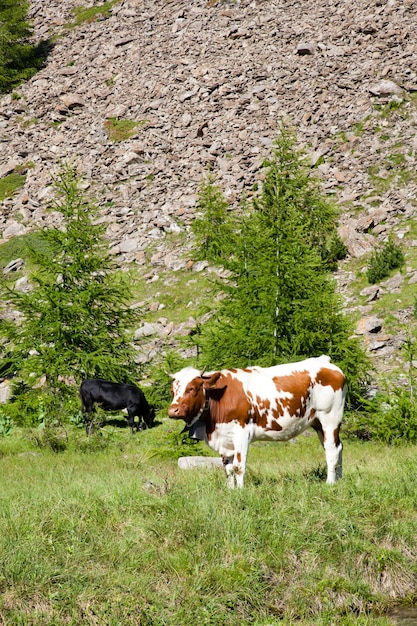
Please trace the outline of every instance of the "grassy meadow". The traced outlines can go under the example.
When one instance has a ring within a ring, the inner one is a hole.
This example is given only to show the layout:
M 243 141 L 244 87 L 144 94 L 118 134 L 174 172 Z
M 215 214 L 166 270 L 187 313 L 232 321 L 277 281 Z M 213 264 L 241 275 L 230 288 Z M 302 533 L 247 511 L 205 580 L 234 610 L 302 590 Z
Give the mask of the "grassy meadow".
M 417 586 L 417 510 L 415 482 L 417 459 L 415 447 L 387 447 L 380 444 L 345 441 L 344 478 L 334 487 L 324 484 L 324 455 L 315 436 L 301 436 L 292 444 L 251 444 L 246 484 L 244 490 L 227 490 L 222 469 L 179 470 L 176 458 L 192 454 L 211 454 L 205 444 L 190 444 L 180 433 L 182 425 L 163 418 L 155 428 L 132 436 L 128 429 L 108 425 L 87 440 L 82 430 L 69 430 L 66 450 L 59 453 L 35 445 L 32 432 L 12 430 L 11 436 L 0 438 L 0 458 L 2 481 L 0 500 L 0 625 L 142 625 L 151 626 L 203 624 L 223 626 L 326 625 L 386 625 L 394 623 L 384 614 L 395 603 L 415 603 Z

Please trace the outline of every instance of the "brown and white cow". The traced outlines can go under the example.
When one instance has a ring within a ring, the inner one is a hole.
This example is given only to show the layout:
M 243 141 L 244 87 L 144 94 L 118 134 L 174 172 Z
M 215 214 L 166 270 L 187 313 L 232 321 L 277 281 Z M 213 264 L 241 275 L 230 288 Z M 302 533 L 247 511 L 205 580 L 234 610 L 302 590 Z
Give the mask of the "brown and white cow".
M 346 393 L 346 380 L 341 370 L 330 362 L 330 358 L 324 355 L 298 362 L 264 368 L 255 366 L 242 369 L 225 369 L 203 375 L 199 370 L 188 366 L 172 376 L 172 402 L 168 410 L 169 418 L 185 420 L 191 437 L 205 440 L 211 448 L 222 456 L 229 487 L 243 486 L 249 444 L 256 440 L 288 441 L 311 426 L 317 433 L 325 451 L 327 464 L 327 483 L 332 484 L 342 476 L 342 444 L 339 438 L 339 432 L 342 420 Z

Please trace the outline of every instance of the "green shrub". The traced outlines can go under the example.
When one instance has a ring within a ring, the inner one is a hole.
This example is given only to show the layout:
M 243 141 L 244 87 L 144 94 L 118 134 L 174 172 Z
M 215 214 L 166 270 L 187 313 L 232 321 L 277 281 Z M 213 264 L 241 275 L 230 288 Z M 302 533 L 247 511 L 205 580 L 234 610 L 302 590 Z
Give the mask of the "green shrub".
M 0 409 L 0 437 L 4 437 L 10 434 L 10 432 L 12 428 L 12 421 L 10 416 L 3 411 L 5 410 Z
M 68 432 L 62 427 L 54 425 L 55 426 L 48 426 L 44 428 L 33 429 L 30 436 L 32 443 L 39 448 L 47 448 L 56 453 L 63 452 L 68 448 Z
M 145 385 L 143 386 L 148 402 L 155 407 L 157 411 L 162 410 L 166 412 L 171 399 L 170 391 L 172 380 L 170 374 L 174 373 L 187 365 L 186 360 L 177 354 L 173 353 L 167 353 L 164 357 L 163 361 L 159 364 L 154 361 L 149 367 L 146 373 L 148 380 L 152 382 L 149 386 Z
M 412 443 L 417 443 L 417 406 L 408 390 L 404 389 L 396 389 L 392 391 L 392 396 L 384 403 L 376 414 L 372 427 L 376 439 L 385 443 L 392 444 L 407 442 Z
M 402 388 L 395 388 L 387 394 L 378 394 L 365 410 L 356 413 L 348 413 L 345 417 L 344 432 L 350 437 L 368 441 L 373 440 L 392 445 L 407 443 L 417 444 L 417 406 L 409 390 Z
M 233 254 L 235 237 L 233 230 L 232 219 L 229 212 L 229 204 L 225 198 L 221 189 L 215 183 L 215 179 L 214 175 L 210 173 L 205 181 L 201 182 L 199 193 L 198 207 L 200 214 L 193 222 L 191 226 L 194 234 L 196 243 L 194 253 L 196 259 L 200 260 L 204 259 L 209 261 L 222 263 L 224 259 Z
M 26 426 L 28 427 L 37 426 L 43 422 L 44 410 L 45 403 L 41 393 L 38 389 L 29 391 L 28 387 L 21 381 L 14 384 L 13 393 L 13 397 L 5 407 L 14 426 Z
M 373 252 L 369 261 L 367 272 L 367 279 L 370 284 L 374 284 L 389 276 L 391 270 L 400 268 L 404 265 L 405 259 L 400 246 L 393 241 L 391 236 L 388 241 L 381 247 Z

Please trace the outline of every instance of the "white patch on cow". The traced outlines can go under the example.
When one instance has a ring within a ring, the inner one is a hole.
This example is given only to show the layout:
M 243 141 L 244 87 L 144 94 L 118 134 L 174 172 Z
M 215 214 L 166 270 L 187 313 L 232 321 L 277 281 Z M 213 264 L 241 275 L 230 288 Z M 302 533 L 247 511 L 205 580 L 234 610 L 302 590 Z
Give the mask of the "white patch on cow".
M 173 402 L 177 402 L 179 398 L 183 396 L 186 388 L 190 381 L 194 378 L 200 376 L 201 371 L 197 369 L 191 367 L 187 367 L 175 374 L 173 385 Z
M 235 441 L 237 433 L 242 430 L 241 426 L 235 421 L 232 422 L 217 424 L 215 429 L 210 437 L 209 444 L 211 448 L 223 456 L 228 457 L 233 456 L 235 449 Z

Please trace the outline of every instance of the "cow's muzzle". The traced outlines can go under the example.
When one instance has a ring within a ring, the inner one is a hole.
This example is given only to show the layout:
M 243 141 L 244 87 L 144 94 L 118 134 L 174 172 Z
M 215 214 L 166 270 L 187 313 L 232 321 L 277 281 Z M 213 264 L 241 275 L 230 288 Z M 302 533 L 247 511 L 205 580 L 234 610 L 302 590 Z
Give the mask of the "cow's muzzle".
M 184 415 L 183 415 L 179 406 L 177 405 L 171 405 L 168 409 L 168 415 L 170 418 L 179 419 L 184 419 Z

